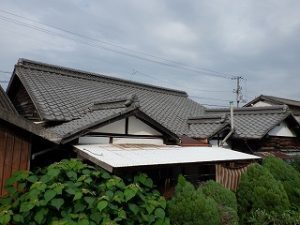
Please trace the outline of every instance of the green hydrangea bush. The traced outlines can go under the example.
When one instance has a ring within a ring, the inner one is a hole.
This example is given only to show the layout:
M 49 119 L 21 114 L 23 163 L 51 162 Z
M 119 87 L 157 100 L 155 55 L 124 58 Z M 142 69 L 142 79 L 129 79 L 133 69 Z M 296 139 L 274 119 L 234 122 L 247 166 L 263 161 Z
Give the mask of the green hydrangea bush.
M 144 174 L 137 175 L 132 182 L 123 181 L 120 177 L 114 176 L 106 172 L 84 164 L 80 161 L 72 159 L 73 160 L 65 160 L 51 165 L 34 173 L 30 172 L 17 172 L 8 180 L 6 188 L 9 194 L 0 200 L 0 224 L 20 224 L 35 225 L 40 224 L 63 225 L 95 225 L 99 224 L 106 225 L 131 225 L 142 224 L 165 225 L 169 224 L 169 220 L 165 215 L 166 202 L 154 188 L 152 180 Z

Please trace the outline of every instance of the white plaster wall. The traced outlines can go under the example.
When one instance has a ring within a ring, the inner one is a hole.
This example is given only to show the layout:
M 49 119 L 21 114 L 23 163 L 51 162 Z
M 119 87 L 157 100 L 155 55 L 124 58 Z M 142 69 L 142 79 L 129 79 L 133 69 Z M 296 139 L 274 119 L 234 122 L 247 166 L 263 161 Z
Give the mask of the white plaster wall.
M 82 136 L 84 137 L 79 137 L 79 139 L 78 143 L 81 144 L 109 144 L 109 137 L 100 137 L 86 136 Z
M 129 134 L 134 135 L 154 135 L 159 136 L 157 135 L 162 135 L 161 133 L 149 126 L 137 118 L 133 116 L 131 117 L 129 117 L 128 135 Z
M 113 144 L 149 144 L 158 145 L 162 145 L 164 144 L 163 139 L 159 138 L 113 138 Z
M 272 106 L 272 104 L 262 101 L 258 101 L 257 103 L 253 104 L 253 107 L 261 107 Z
M 209 140 L 209 144 L 215 147 L 219 146 L 218 145 L 218 140 Z
M 285 122 L 283 122 L 278 126 L 274 127 L 268 134 L 271 136 L 275 136 L 292 137 L 296 137 L 296 136 L 292 130 L 290 130 Z
M 94 130 L 93 131 L 93 132 L 106 133 L 110 133 L 125 134 L 125 119 L 123 119 L 118 121 L 117 121 L 113 123 L 107 125 Z

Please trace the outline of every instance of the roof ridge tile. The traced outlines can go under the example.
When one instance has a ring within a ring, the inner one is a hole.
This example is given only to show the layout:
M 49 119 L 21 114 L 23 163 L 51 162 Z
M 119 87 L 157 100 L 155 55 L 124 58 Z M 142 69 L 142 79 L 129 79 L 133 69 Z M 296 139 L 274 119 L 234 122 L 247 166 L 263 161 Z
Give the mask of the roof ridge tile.
M 61 66 L 30 60 L 28 59 L 20 58 L 16 66 L 28 68 L 47 72 L 51 72 L 63 75 L 70 76 L 82 79 L 87 79 L 96 81 L 101 79 L 103 83 L 103 78 L 109 82 L 116 83 L 123 86 L 133 86 L 137 88 L 145 89 L 149 89 L 155 91 L 176 95 L 184 97 L 188 97 L 187 93 L 184 91 L 169 88 L 158 86 L 147 84 L 145 83 L 132 81 L 124 79 L 96 73 Z

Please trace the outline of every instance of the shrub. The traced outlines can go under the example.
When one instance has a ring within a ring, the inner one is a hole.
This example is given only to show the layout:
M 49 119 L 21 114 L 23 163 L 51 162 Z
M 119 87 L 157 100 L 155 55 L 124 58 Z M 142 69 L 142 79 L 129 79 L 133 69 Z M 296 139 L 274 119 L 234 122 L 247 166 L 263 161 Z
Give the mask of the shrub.
M 272 212 L 279 213 L 283 211 L 288 210 L 290 205 L 287 195 L 281 183 L 275 180 L 274 178 L 267 169 L 257 164 L 254 164 L 249 167 L 247 171 L 242 175 L 240 183 L 237 191 L 238 213 L 240 217 L 240 222 L 245 222 L 247 219 L 254 211 L 259 209 L 264 210 L 268 213 Z
M 281 182 L 287 194 L 292 207 L 295 209 L 300 209 L 300 173 L 297 172 L 293 167 L 282 160 L 275 157 L 266 157 L 263 162 L 263 166 L 269 170 L 275 179 Z
M 196 190 L 193 185 L 185 180 L 184 177 L 180 176 L 176 188 L 174 197 L 168 202 L 168 211 L 172 225 L 206 225 L 204 224 L 216 225 L 220 224 L 220 220 L 218 211 L 217 204 L 212 198 L 207 197 L 203 194 L 201 190 Z
M 218 208 L 222 225 L 231 225 L 236 224 L 238 223 L 237 206 L 237 202 L 235 194 L 231 191 L 220 184 L 212 180 L 203 184 L 201 187 L 202 190 L 205 195 L 214 199 L 218 205 Z
M 296 156 L 291 162 L 291 164 L 300 174 L 300 156 Z
M 9 195 L 1 200 L 0 207 L 0 224 L 27 224 L 31 225 L 40 224 L 67 225 L 75 224 L 84 225 L 107 224 L 124 224 L 128 225 L 139 224 L 170 224 L 165 215 L 166 202 L 153 187 L 152 180 L 145 175 L 141 174 L 135 177 L 133 183 L 127 183 L 120 178 L 112 175 L 102 170 L 98 170 L 77 160 L 66 160 L 61 162 L 53 164 L 46 168 L 38 171 L 36 173 L 28 172 L 16 172 L 7 182 L 7 188 Z
M 258 210 L 253 211 L 247 220 L 247 224 L 252 225 L 296 225 L 300 224 L 300 216 L 299 212 L 293 211 L 286 211 L 279 213 L 275 213 L 273 212 L 269 213 L 264 210 L 262 210 L 258 209 Z
M 229 207 L 235 210 L 237 210 L 237 202 L 235 194 L 230 190 L 224 187 L 220 184 L 212 180 L 206 182 L 201 186 L 202 190 L 205 195 L 210 197 L 214 199 L 218 204 L 225 207 Z

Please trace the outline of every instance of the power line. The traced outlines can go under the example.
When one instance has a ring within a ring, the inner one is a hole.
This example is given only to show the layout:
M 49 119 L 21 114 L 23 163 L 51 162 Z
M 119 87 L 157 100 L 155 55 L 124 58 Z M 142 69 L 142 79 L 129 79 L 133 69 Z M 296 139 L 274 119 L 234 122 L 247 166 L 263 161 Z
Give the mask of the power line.
M 11 72 L 7 71 L 0 70 L 0 73 L 11 74 Z
M 225 99 L 221 99 L 206 97 L 193 96 L 189 96 L 189 97 L 197 99 L 203 99 L 215 101 L 222 101 L 229 102 L 232 100 Z
M 207 104 L 203 103 L 201 103 L 201 105 L 213 107 L 219 107 L 224 108 L 228 108 L 228 104 L 227 106 L 223 105 Z
M 45 26 L 50 27 L 57 30 L 77 36 L 83 38 L 109 45 L 115 47 L 123 49 L 123 50 L 135 52 L 141 54 L 155 58 L 170 62 L 171 63 L 175 64 L 179 64 L 185 67 L 187 67 L 205 71 L 211 73 L 215 73 L 213 74 L 219 75 L 225 78 L 229 78 L 227 77 L 231 75 L 223 75 L 225 74 L 214 70 L 205 68 L 193 67 L 187 65 L 183 63 L 172 60 L 162 57 L 157 56 L 141 51 L 139 51 L 127 48 L 114 43 L 97 39 L 68 30 L 60 27 L 45 23 L 42 23 L 36 20 L 33 20 L 28 18 L 6 10 L 0 9 L 1 12 L 17 17 Z
M 87 37 L 89 36 L 79 34 L 72 31 L 51 25 L 43 23 L 18 15 L 17 14 L 0 9 L 1 12 L 30 21 L 36 23 L 58 30 L 62 32 L 70 34 L 87 40 L 104 44 L 119 48 L 128 51 L 134 52 L 145 55 L 152 58 L 152 59 L 147 58 L 139 55 L 126 52 L 110 48 L 106 46 L 100 45 L 92 46 L 95 47 L 99 47 L 105 50 L 131 57 L 150 62 L 178 69 L 185 70 L 193 72 L 202 74 L 207 76 L 211 76 L 228 79 L 231 77 L 229 75 L 225 75 L 216 71 L 204 68 L 195 68 L 175 61 L 160 57 L 154 56 L 154 55 L 129 49 L 116 44 L 110 42 L 106 42 L 98 39 Z M 1 16 L 0 19 L 18 25 L 37 30 L 38 31 L 53 35 L 57 35 L 66 38 L 64 35 L 58 34 L 51 31 L 47 29 L 23 22 L 22 21 L 3 16 Z M 74 41 L 78 41 L 79 40 L 70 39 Z M 163 60 L 163 62 L 158 60 Z

